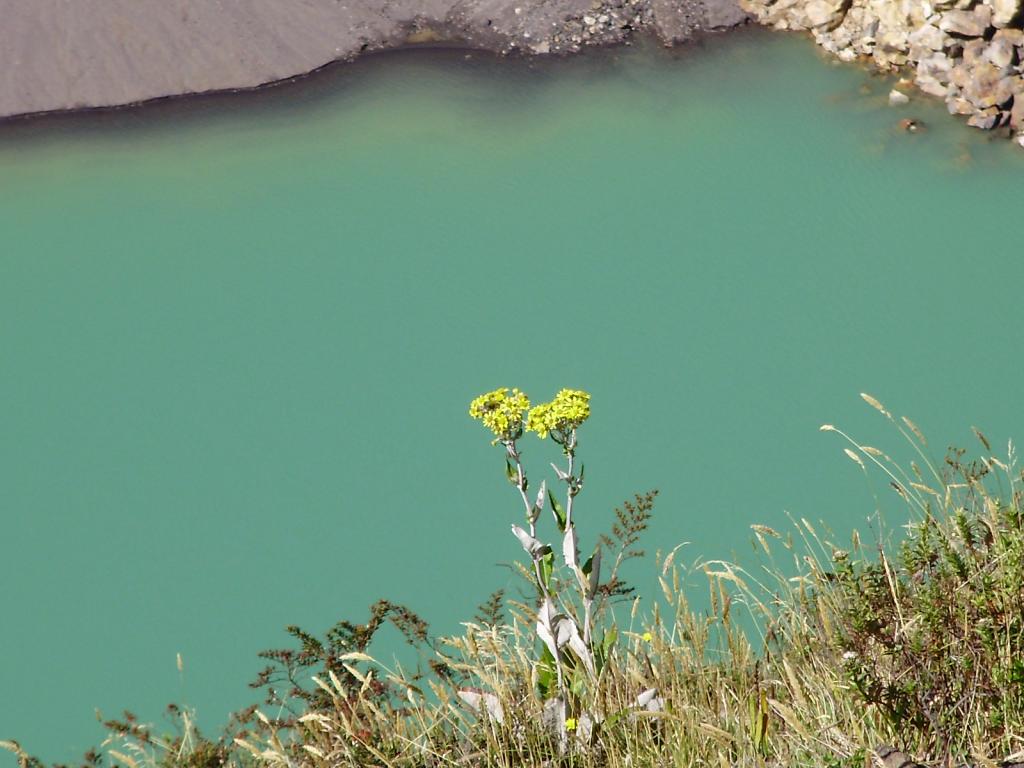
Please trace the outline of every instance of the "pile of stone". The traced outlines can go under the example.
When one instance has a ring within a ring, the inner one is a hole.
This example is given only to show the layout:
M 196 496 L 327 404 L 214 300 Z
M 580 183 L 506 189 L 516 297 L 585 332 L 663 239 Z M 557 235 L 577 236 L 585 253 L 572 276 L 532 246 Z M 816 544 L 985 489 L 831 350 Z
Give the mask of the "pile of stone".
M 555 53 L 576 52 L 588 45 L 611 45 L 624 43 L 637 33 L 651 33 L 668 46 L 683 43 L 701 34 L 725 30 L 745 24 L 750 19 L 737 0 L 595 0 L 585 13 L 573 15 L 545 44 L 531 46 L 534 53 Z
M 623 0 L 619 2 L 596 3 L 588 12 L 568 18 L 560 29 L 553 34 L 550 40 L 532 48 L 534 53 L 556 53 L 577 52 L 584 46 L 597 44 L 604 45 L 621 43 L 628 39 L 634 32 L 654 27 L 654 21 L 650 3 L 645 0 Z
M 1024 143 L 1024 0 L 742 0 L 742 5 L 762 23 L 777 29 L 809 30 L 820 45 L 846 62 L 865 58 L 887 72 L 913 67 L 913 82 L 926 93 L 944 98 L 951 113 L 966 116 L 969 125 L 983 129 L 1005 128 L 1021 147 Z M 901 104 L 906 94 L 895 90 L 890 101 Z

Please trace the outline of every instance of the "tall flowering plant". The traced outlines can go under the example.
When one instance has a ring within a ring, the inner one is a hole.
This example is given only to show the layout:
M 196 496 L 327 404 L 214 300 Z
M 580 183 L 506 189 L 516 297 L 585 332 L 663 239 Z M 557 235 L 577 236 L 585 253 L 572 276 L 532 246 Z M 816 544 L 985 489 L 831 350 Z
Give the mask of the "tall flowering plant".
M 505 453 L 506 475 L 519 494 L 525 514 L 525 525 L 511 524 L 511 531 L 529 558 L 538 599 L 536 634 L 542 643 L 542 652 L 536 663 L 538 688 L 550 705 L 546 709 L 562 733 L 577 726 L 577 719 L 569 716 L 569 697 L 579 694 L 599 676 L 614 638 L 612 630 L 594 647 L 594 605 L 599 593 L 601 557 L 600 547 L 581 565 L 576 527 L 576 499 L 584 487 L 584 465 L 577 466 L 578 431 L 590 416 L 590 394 L 582 390 L 562 389 L 551 401 L 532 406 L 526 394 L 517 389 L 502 388 L 483 394 L 472 401 L 468 412 L 494 434 L 493 445 L 501 445 Z M 531 495 L 520 444 L 525 432 L 531 432 L 541 439 L 551 439 L 560 446 L 566 463 L 551 465 L 558 482 L 564 487 L 564 495 L 557 494 L 543 480 L 535 495 Z M 560 559 L 553 547 L 541 540 L 537 525 L 545 508 L 550 508 L 560 540 Z M 564 566 L 570 574 L 568 590 L 553 575 Z

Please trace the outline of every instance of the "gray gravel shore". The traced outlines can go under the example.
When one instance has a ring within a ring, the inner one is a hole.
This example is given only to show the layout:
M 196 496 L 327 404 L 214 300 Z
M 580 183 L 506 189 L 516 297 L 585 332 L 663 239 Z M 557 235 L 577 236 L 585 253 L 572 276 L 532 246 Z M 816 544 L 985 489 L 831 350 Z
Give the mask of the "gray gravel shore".
M 552 55 L 573 53 L 588 45 L 620 44 L 637 34 L 655 34 L 668 45 L 684 42 L 697 34 L 731 28 L 748 20 L 734 0 L 0 0 L 0 118 L 42 112 L 116 106 L 176 95 L 251 88 L 305 74 L 334 61 L 351 59 L 366 51 L 423 44 L 447 44 L 511 54 Z

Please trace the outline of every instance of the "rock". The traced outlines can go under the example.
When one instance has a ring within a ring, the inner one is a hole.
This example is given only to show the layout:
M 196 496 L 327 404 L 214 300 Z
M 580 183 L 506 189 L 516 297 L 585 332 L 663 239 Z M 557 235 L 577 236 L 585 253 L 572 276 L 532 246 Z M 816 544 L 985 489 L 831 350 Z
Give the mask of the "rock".
M 884 52 L 895 51 L 906 52 L 909 46 L 908 38 L 911 31 L 921 24 L 914 21 L 912 12 L 908 14 L 908 9 L 914 8 L 918 3 L 894 2 L 881 2 L 877 0 L 868 0 L 871 13 L 875 15 L 877 19 L 875 37 L 878 47 Z
M 829 30 L 816 29 L 814 33 L 816 40 L 824 47 L 831 50 L 835 53 L 847 48 L 852 49 L 854 54 L 869 54 L 875 44 L 875 35 L 877 31 L 877 20 L 873 18 L 867 9 L 859 4 L 862 0 L 857 0 L 857 4 L 851 4 L 843 16 L 842 22 L 833 29 Z
M 980 37 L 984 35 L 990 25 L 992 17 L 992 7 L 985 5 L 980 5 L 971 10 L 950 10 L 943 13 L 938 26 L 943 32 L 969 37 Z
M 985 108 L 999 106 L 1006 104 L 1012 99 L 1017 85 L 1015 78 L 1004 76 L 1000 70 L 991 64 L 980 64 L 969 71 L 969 80 L 961 86 L 963 97 L 979 108 Z
M 961 60 L 959 64 L 954 65 L 950 72 L 950 83 L 961 91 L 971 83 L 974 69 Z
M 918 120 L 910 118 L 904 118 L 899 121 L 897 125 L 903 131 L 911 133 L 916 133 L 923 129 L 924 125 Z
M 945 46 L 946 36 L 940 28 L 930 24 L 926 24 L 911 32 L 908 36 L 908 42 L 912 45 L 918 45 L 934 51 L 941 51 Z
M 969 115 L 974 113 L 975 107 L 969 101 L 959 96 L 947 98 L 947 108 L 950 114 L 959 115 Z
M 653 19 L 654 27 L 661 40 L 668 45 L 688 40 L 701 30 L 723 29 L 743 24 L 750 19 L 750 15 L 739 7 L 737 0 L 690 0 L 682 3 L 677 0 L 647 0 Z
M 1014 63 L 1016 59 L 1016 49 L 1014 45 L 1005 39 L 993 39 L 986 49 L 984 54 L 984 58 L 993 65 L 1005 71 L 1009 69 Z
M 808 24 L 811 28 L 827 30 L 833 29 L 841 23 L 846 12 L 850 5 L 850 0 L 809 0 L 804 9 Z
M 888 745 L 881 745 L 874 750 L 885 768 L 924 768 L 924 766 L 918 763 L 906 754 Z
M 920 90 L 931 95 L 945 98 L 949 92 L 949 86 L 930 76 L 920 76 L 914 81 Z
M 1024 91 L 1020 91 L 1015 95 L 1013 103 L 1008 116 L 1010 127 L 1019 132 L 1024 132 Z
M 819 45 L 844 62 L 867 56 L 880 70 L 897 70 L 908 64 L 914 68 L 913 83 L 926 93 L 944 98 L 949 113 L 967 116 L 972 126 L 989 129 L 1011 123 L 1018 134 L 1024 135 L 1024 30 L 1017 28 L 1024 19 L 1024 0 L 739 0 L 746 7 L 751 8 L 760 22 L 778 29 L 810 30 Z M 893 86 L 887 100 L 895 107 L 908 103 L 907 81 Z M 910 118 L 900 122 L 900 129 L 911 132 L 922 129 L 922 124 Z
M 1021 13 L 1021 0 L 986 0 L 986 3 L 992 7 L 992 25 L 998 28 L 1006 27 L 1017 15 Z
M 984 130 L 990 130 L 998 124 L 1000 116 L 999 110 L 994 107 L 991 107 L 975 113 L 968 118 L 967 125 Z
M 886 71 L 890 71 L 898 69 L 906 65 L 909 60 L 908 54 L 901 51 L 892 49 L 887 46 L 879 46 L 872 51 L 872 56 L 875 64 L 881 69 Z
M 964 42 L 962 48 L 960 56 L 966 66 L 972 68 L 983 61 L 987 48 L 986 41 L 979 38 Z
M 1020 133 L 1014 137 L 1014 143 L 1023 148 L 1024 148 L 1024 133 Z
M 1005 28 L 996 30 L 993 36 L 993 41 L 1004 41 L 1016 47 L 1024 47 L 1024 30 L 1009 28 Z
M 948 92 L 953 64 L 943 53 L 937 52 L 928 57 L 919 60 L 916 72 L 915 83 L 921 90 L 936 96 L 945 97 Z
M 703 10 L 703 24 L 706 29 L 715 30 L 728 29 L 746 24 L 751 18 L 749 14 L 741 8 L 739 3 L 734 0 L 703 0 L 702 6 Z

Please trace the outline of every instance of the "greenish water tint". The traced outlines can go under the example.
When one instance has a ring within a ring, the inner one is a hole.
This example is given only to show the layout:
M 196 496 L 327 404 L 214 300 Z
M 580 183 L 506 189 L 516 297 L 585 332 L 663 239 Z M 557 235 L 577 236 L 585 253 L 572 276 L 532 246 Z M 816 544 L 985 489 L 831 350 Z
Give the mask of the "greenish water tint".
M 497 450 L 465 412 L 470 397 L 498 385 L 521 386 L 540 400 L 564 385 L 591 389 L 595 416 L 581 437 L 588 484 L 578 512 L 585 548 L 619 501 L 654 486 L 662 490 L 649 549 L 690 541 L 687 557 L 749 557 L 750 522 L 786 527 L 786 511 L 848 530 L 874 511 L 872 492 L 820 423 L 834 422 L 894 451 L 898 440 L 856 396 L 867 390 L 923 425 L 937 457 L 981 426 L 997 446 L 1024 432 L 1019 403 L 1020 288 L 1024 275 L 1016 228 L 1024 166 L 1022 153 L 955 124 L 937 105 L 885 106 L 888 84 L 853 67 L 828 65 L 803 39 L 749 33 L 680 54 L 630 50 L 540 65 L 434 52 L 379 57 L 282 90 L 102 116 L 5 126 L 0 133 L 0 606 L 0 732 L 50 760 L 71 761 L 102 736 L 92 709 L 114 714 L 126 706 L 153 720 L 171 699 L 193 704 L 211 729 L 253 697 L 245 685 L 259 667 L 256 651 L 284 643 L 286 623 L 319 631 L 382 596 L 407 603 L 448 632 L 510 575 L 495 564 L 519 557 L 506 525 L 520 516 Z M 893 129 L 904 113 L 926 120 L 932 129 L 914 137 Z M 631 572 L 653 598 L 653 565 Z M 876 480 L 877 491 L 898 526 L 902 512 Z M 527 442 L 527 459 L 539 464 L 551 452 Z

